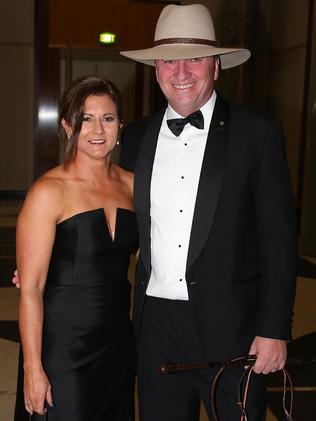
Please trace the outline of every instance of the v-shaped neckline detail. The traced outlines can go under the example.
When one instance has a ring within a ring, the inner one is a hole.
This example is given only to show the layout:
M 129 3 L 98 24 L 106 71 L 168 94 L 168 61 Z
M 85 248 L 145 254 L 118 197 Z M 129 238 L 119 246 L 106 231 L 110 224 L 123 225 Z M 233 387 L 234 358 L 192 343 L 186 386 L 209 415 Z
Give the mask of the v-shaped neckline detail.
M 114 237 L 112 237 L 108 218 L 104 208 L 100 207 L 101 208 L 97 208 L 84 211 L 74 214 L 58 223 L 57 222 L 57 226 L 61 225 L 81 215 L 96 212 L 102 213 L 104 218 L 105 223 L 107 232 L 112 243 L 113 244 L 115 244 L 116 234 L 117 230 L 117 226 L 118 212 L 121 211 L 126 211 L 131 213 L 135 213 L 135 211 L 131 209 L 126 208 L 116 207 L 115 211 L 114 232 Z
M 115 243 L 116 232 L 117 228 L 117 223 L 118 207 L 116 207 L 115 212 L 115 218 L 113 227 L 113 232 L 112 230 L 110 225 L 109 220 L 104 209 L 105 208 L 100 208 L 100 210 L 103 210 L 105 222 L 106 222 L 107 230 L 110 238 L 113 244 Z M 113 233 L 113 237 L 112 235 L 112 231 Z
M 128 211 L 134 213 L 134 211 L 130 209 L 126 208 L 124 208 L 116 207 L 115 212 L 115 218 L 113 228 L 114 228 L 113 232 L 114 234 L 112 237 L 112 232 L 111 227 L 109 223 L 109 220 L 106 213 L 104 208 L 100 208 L 95 210 L 103 211 L 105 223 L 106 223 L 107 231 L 111 241 L 114 246 L 116 238 L 117 230 L 117 223 L 118 215 L 119 211 Z

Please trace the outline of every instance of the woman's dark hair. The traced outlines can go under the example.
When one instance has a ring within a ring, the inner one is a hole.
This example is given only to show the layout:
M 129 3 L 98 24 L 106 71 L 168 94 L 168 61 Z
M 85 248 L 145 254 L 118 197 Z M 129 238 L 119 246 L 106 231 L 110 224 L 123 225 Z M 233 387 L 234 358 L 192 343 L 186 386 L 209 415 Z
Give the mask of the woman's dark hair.
M 72 161 L 73 161 L 76 156 L 77 150 L 77 144 L 82 125 L 84 110 L 84 105 L 87 98 L 91 95 L 108 95 L 116 106 L 118 117 L 121 122 L 122 120 L 122 103 L 120 91 L 114 83 L 106 79 L 90 75 L 88 76 L 81 77 L 71 82 L 64 92 L 60 104 L 58 122 L 59 137 L 63 144 L 64 148 L 64 165 L 66 169 Z M 62 120 L 65 120 L 68 125 L 72 128 L 72 135 L 68 138 L 67 134 L 62 124 Z

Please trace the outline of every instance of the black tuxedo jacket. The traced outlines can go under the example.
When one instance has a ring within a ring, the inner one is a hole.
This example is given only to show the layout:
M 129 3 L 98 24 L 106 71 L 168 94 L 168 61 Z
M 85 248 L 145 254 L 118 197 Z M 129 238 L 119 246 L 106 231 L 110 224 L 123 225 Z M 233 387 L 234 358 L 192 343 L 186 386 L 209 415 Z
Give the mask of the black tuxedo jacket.
M 230 104 L 218 96 L 213 114 L 203 161 L 193 219 L 186 268 L 186 275 L 191 315 L 195 327 L 202 358 L 213 360 L 224 360 L 247 353 L 255 335 L 272 338 L 290 339 L 292 314 L 295 291 L 297 241 L 296 216 L 289 175 L 283 148 L 283 134 L 279 122 L 251 112 L 239 106 Z M 145 294 L 151 271 L 150 228 L 150 184 L 155 151 L 164 110 L 151 117 L 137 121 L 126 128 L 122 141 L 121 165 L 130 170 L 135 169 L 135 183 L 134 198 L 140 237 L 140 258 L 137 266 L 134 310 L 136 333 L 139 330 Z

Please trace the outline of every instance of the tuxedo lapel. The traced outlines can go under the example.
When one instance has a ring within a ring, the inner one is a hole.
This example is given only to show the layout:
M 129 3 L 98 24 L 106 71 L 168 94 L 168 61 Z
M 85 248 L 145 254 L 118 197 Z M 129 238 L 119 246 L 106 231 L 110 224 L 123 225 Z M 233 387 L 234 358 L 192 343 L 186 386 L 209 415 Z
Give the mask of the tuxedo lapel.
M 224 174 L 228 143 L 229 112 L 228 105 L 222 98 L 218 96 L 216 101 L 209 132 L 202 165 L 195 207 L 191 231 L 186 270 L 188 272 L 192 264 L 201 251 L 206 241 L 212 226 L 217 206 L 222 184 Z
M 149 276 L 151 269 L 151 255 L 150 232 L 150 188 L 153 165 L 157 142 L 165 109 L 154 115 L 150 121 L 146 129 L 139 153 L 135 170 L 134 191 L 134 200 L 137 217 L 140 242 L 141 256 L 147 272 Z

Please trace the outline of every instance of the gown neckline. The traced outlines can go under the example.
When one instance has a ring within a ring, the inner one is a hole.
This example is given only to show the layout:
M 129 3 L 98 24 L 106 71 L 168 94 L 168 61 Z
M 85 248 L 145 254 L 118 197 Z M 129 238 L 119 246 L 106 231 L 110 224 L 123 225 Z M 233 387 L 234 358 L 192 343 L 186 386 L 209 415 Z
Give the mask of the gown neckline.
M 58 227 L 68 222 L 69 222 L 77 217 L 82 215 L 91 213 L 102 212 L 104 217 L 105 225 L 106 225 L 108 234 L 113 244 L 114 243 L 115 243 L 116 232 L 117 226 L 117 216 L 119 211 L 124 211 L 129 212 L 135 215 L 135 211 L 131 209 L 119 207 L 116 207 L 115 214 L 114 234 L 113 238 L 107 216 L 105 211 L 104 208 L 100 207 L 101 208 L 97 208 L 84 211 L 76 213 L 65 219 L 61 221 L 56 224 L 56 227 Z

